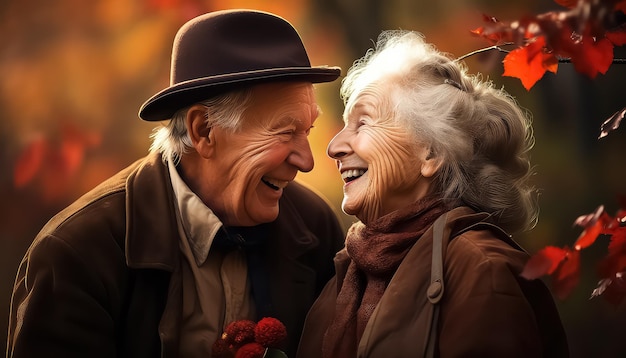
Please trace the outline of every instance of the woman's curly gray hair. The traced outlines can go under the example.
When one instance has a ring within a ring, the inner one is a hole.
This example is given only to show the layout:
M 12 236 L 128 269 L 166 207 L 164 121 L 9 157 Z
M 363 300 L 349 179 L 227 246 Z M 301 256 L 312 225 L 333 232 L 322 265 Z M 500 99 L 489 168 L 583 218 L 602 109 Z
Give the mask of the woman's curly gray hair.
M 417 140 L 430 146 L 431 153 L 443 163 L 434 178 L 434 192 L 450 201 L 460 201 L 477 210 L 492 213 L 502 227 L 512 233 L 532 228 L 536 222 L 538 214 L 536 191 L 529 182 L 532 171 L 528 153 L 534 144 L 534 139 L 529 115 L 520 109 L 515 100 L 503 90 L 496 89 L 490 81 L 483 81 L 480 76 L 469 75 L 464 64 L 437 50 L 433 45 L 425 43 L 422 34 L 410 31 L 395 30 L 382 32 L 375 46 L 353 64 L 342 83 L 340 92 L 347 109 L 354 96 L 363 88 L 374 83 L 392 84 L 393 109 L 396 120 L 401 121 L 413 132 Z

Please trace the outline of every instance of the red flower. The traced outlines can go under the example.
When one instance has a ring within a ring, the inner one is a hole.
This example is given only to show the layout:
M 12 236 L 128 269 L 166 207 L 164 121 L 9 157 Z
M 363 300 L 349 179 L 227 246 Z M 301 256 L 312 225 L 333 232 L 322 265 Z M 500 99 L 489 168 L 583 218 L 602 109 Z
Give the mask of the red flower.
M 214 358 L 233 358 L 234 354 L 231 347 L 224 339 L 220 338 L 218 338 L 214 343 L 212 347 L 212 352 L 211 356 Z
M 236 353 L 235 358 L 263 358 L 266 348 L 260 344 L 255 342 L 251 342 L 244 345 L 238 349 Z
M 217 358 L 260 358 L 264 357 L 268 349 L 276 354 L 286 357 L 283 352 L 278 349 L 279 345 L 284 342 L 287 336 L 286 328 L 282 322 L 275 318 L 268 317 L 261 319 L 258 323 L 248 320 L 240 320 L 229 323 L 226 327 L 221 337 L 216 340 L 212 347 L 212 357 Z
M 277 319 L 270 317 L 265 317 L 258 322 L 254 330 L 254 334 L 256 342 L 260 343 L 262 346 L 270 348 L 277 348 L 283 343 L 287 336 L 287 333 L 285 325 Z
M 240 346 L 254 341 L 255 334 L 254 332 L 256 324 L 250 320 L 240 320 L 238 321 L 234 321 L 227 325 L 222 336 L 223 339 L 228 343 L 236 346 Z

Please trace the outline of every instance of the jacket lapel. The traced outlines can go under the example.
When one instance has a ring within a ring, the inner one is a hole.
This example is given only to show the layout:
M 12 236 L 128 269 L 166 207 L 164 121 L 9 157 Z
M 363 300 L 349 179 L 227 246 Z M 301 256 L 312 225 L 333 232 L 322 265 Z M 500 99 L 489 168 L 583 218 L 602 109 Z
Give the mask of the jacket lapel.
M 173 191 L 167 169 L 158 152 L 147 157 L 129 177 L 126 184 L 127 196 L 126 258 L 128 266 L 132 268 L 153 268 L 173 272 L 178 263 L 178 233 Z

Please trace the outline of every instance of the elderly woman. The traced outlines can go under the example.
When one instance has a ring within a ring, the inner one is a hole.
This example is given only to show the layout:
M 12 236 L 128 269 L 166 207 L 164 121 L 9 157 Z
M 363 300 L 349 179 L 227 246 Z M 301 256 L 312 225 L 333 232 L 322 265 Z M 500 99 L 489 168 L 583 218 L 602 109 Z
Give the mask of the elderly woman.
M 533 142 L 530 122 L 509 95 L 477 77 L 468 75 L 464 66 L 439 52 L 415 32 L 392 31 L 382 33 L 376 47 L 353 65 L 342 84 L 341 93 L 345 103 L 344 127 L 329 144 L 328 153 L 336 162 L 344 182 L 343 211 L 360 219 L 348 231 L 345 248 L 335 257 L 336 277 L 329 282 L 309 313 L 297 357 L 414 357 L 429 356 L 452 357 L 568 357 L 567 341 L 552 297 L 541 281 L 527 281 L 519 276 L 528 256 L 507 234 L 530 229 L 535 223 L 537 212 L 534 190 L 528 182 L 531 171 L 528 154 Z

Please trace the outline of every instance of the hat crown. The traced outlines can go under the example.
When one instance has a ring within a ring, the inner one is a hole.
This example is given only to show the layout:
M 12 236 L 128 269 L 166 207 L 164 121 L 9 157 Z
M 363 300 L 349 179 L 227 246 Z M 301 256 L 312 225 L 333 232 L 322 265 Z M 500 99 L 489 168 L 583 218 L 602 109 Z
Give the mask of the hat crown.
M 195 18 L 181 27 L 175 38 L 172 54 L 170 85 L 174 85 L 182 82 L 204 78 L 244 72 L 278 68 L 303 67 L 310 67 L 310 62 L 300 36 L 290 23 L 275 15 L 259 11 L 228 10 L 211 13 Z
M 170 86 L 155 94 L 142 105 L 139 111 L 140 118 L 150 121 L 162 120 L 171 118 L 177 110 L 220 94 L 247 86 L 263 83 L 283 81 L 298 81 L 314 83 L 330 82 L 338 78 L 341 71 L 339 67 L 319 66 L 312 67 L 301 38 L 294 27 L 290 23 L 278 16 L 262 11 L 240 9 L 214 12 L 199 16 L 189 21 L 181 27 L 174 40 L 171 63 Z

